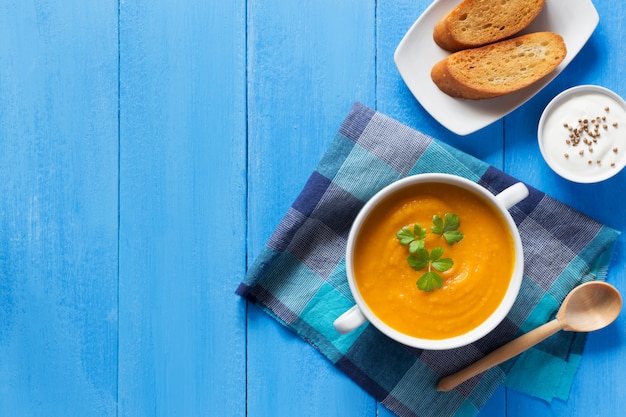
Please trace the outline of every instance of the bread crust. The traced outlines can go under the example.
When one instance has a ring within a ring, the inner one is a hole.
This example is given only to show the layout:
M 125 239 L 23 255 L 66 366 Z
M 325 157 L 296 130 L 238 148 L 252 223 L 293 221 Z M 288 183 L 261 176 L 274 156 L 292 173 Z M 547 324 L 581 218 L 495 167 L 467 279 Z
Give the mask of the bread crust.
M 537 16 L 543 8 L 546 0 L 464 0 L 436 24 L 433 31 L 433 39 L 441 48 L 453 52 L 465 49 L 478 47 L 503 40 L 515 35 L 527 27 Z
M 497 97 L 517 91 L 530 85 L 552 72 L 565 58 L 567 51 L 563 39 L 560 35 L 550 32 L 538 32 L 502 41 L 482 47 L 460 51 L 452 54 L 435 64 L 431 71 L 431 78 L 441 91 L 453 97 L 475 100 L 487 99 Z

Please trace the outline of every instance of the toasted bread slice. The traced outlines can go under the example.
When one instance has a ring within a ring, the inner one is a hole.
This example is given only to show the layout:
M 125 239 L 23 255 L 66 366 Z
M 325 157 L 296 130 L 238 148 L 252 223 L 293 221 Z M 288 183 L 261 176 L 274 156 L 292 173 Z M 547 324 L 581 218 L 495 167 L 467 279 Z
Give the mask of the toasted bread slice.
M 434 41 L 443 49 L 454 52 L 459 50 L 477 47 L 500 41 L 515 35 L 528 26 L 537 16 L 543 8 L 545 0 L 464 0 L 435 25 L 433 36 Z
M 453 97 L 478 100 L 496 97 L 516 91 L 528 86 L 542 78 L 554 70 L 565 57 L 567 53 L 565 43 L 560 35 L 550 32 L 538 32 L 502 41 L 482 47 L 460 51 L 452 54 L 435 64 L 431 72 L 431 77 L 435 84 L 445 93 Z

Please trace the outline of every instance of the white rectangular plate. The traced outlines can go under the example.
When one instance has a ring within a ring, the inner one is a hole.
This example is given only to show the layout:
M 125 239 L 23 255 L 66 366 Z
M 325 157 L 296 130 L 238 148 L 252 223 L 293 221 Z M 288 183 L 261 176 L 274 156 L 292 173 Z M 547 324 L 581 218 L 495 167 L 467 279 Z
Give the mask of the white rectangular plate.
M 595 29 L 599 21 L 599 16 L 591 0 L 547 0 L 542 11 L 535 20 L 523 33 L 543 31 L 550 31 L 560 34 L 564 39 L 567 49 L 567 56 L 552 73 L 527 88 L 508 95 L 486 100 L 468 100 L 452 98 L 441 91 L 431 80 L 430 71 L 435 63 L 450 54 L 434 43 L 432 35 L 435 24 L 462 0 L 435 0 L 410 28 L 396 49 L 394 59 L 401 76 L 414 96 L 426 111 L 447 129 L 459 135 L 468 135 L 500 119 L 530 99 L 561 72 L 570 63 L 587 41 Z

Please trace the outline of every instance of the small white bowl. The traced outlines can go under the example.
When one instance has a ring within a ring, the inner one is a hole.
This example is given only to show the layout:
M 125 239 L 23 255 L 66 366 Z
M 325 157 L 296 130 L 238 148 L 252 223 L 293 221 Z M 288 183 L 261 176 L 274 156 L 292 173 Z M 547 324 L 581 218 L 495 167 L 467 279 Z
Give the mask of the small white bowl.
M 582 85 L 565 90 L 554 98 L 546 107 L 541 116 L 538 127 L 538 142 L 542 156 L 551 169 L 563 178 L 579 183 L 595 183 L 608 179 L 621 171 L 626 164 L 626 103 L 619 95 L 604 87 L 593 85 Z

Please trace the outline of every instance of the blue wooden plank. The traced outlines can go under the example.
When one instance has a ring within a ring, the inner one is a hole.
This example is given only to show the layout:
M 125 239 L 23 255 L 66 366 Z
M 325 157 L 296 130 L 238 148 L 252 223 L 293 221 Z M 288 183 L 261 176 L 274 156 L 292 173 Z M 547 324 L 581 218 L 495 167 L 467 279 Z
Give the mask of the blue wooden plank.
M 4 2 L 0 10 L 0 176 L 0 363 L 0 416 L 81 415 L 116 416 L 117 399 L 117 129 L 117 1 L 28 1 Z
M 426 0 L 398 0 L 391 2 L 377 2 L 377 59 L 376 76 L 377 109 L 422 132 L 430 135 L 459 149 L 502 169 L 504 158 L 504 146 L 503 123 L 500 121 L 473 134 L 463 137 L 454 134 L 443 127 L 426 112 L 410 93 L 395 66 L 393 55 L 397 46 L 413 23 L 432 2 Z M 502 388 L 497 391 L 483 408 L 479 415 L 484 416 L 504 415 L 506 408 L 506 390 Z M 392 417 L 393 413 L 380 406 L 379 415 Z
M 358 101 L 374 106 L 374 56 L 375 18 L 374 1 L 342 2 L 327 0 L 312 2 L 271 1 L 249 1 L 248 17 L 249 129 L 249 258 L 254 259 L 278 222 L 295 198 L 331 141 L 353 102 Z M 375 401 L 335 368 L 315 350 L 254 307 L 250 307 L 248 315 L 248 415 L 252 417 L 267 416 L 374 416 L 377 411 Z
M 164 1 L 120 2 L 120 239 L 119 416 L 244 416 L 246 408 L 245 387 L 245 304 L 233 294 L 245 271 L 246 124 L 245 119 L 245 2 L 201 1 L 172 2 Z
M 526 105 L 507 118 L 506 125 L 507 150 L 506 165 L 511 172 L 525 181 L 598 220 L 618 230 L 626 230 L 626 219 L 621 214 L 626 203 L 626 196 L 621 191 L 626 173 L 622 172 L 618 176 L 599 184 L 578 184 L 562 179 L 550 170 L 542 159 L 537 144 L 536 132 L 538 120 L 544 107 L 559 92 L 574 85 L 587 84 L 599 84 L 612 89 L 622 96 L 626 95 L 624 56 L 621 30 L 625 8 L 623 3 L 596 0 L 594 4 L 600 15 L 600 24 L 587 44 L 569 66 L 558 78 Z M 626 354 L 626 346 L 621 342 L 625 318 L 619 317 L 616 323 L 607 328 L 589 335 L 580 368 L 575 377 L 569 400 L 565 402 L 557 400 L 550 404 L 510 390 L 507 398 L 508 416 L 564 416 L 621 415 L 626 407 L 626 401 L 620 388 L 626 381 L 619 362 Z M 623 292 L 626 287 L 626 258 L 623 235 L 618 241 L 607 279 Z

